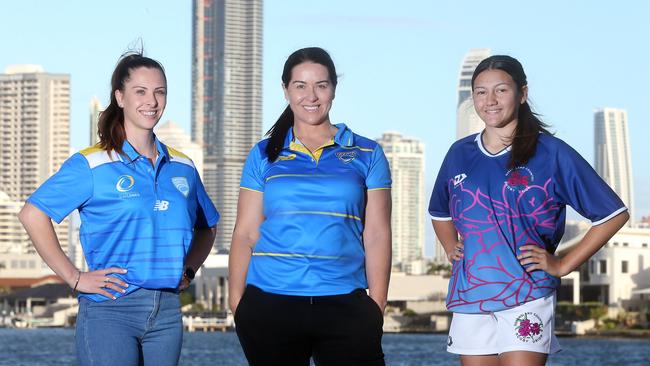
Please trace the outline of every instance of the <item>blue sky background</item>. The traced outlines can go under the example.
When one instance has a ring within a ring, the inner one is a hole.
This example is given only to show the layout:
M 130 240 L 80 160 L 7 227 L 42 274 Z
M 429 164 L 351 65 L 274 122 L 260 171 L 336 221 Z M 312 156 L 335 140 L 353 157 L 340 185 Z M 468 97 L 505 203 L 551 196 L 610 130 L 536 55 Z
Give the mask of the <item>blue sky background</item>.
M 458 73 L 462 59 L 470 48 L 491 48 L 492 53 L 507 53 L 521 60 L 528 75 L 531 101 L 556 133 L 580 152 L 588 161 L 593 162 L 593 109 L 606 106 L 628 110 L 635 182 L 636 216 L 650 215 L 650 168 L 646 160 L 650 154 L 650 123 L 647 110 L 650 82 L 646 64 L 650 58 L 648 43 L 650 2 L 629 0 L 611 1 L 566 1 L 552 0 L 536 3 L 507 0 L 498 2 L 476 1 L 450 2 L 417 0 L 332 0 L 317 2 L 293 0 L 266 0 L 264 8 L 264 129 L 270 127 L 285 106 L 280 86 L 280 75 L 285 58 L 297 48 L 316 45 L 327 49 L 333 57 L 340 75 L 338 90 L 331 115 L 333 122 L 345 122 L 357 133 L 375 138 L 390 129 L 422 140 L 426 143 L 427 191 L 431 187 L 444 154 L 455 138 Z M 162 121 L 173 120 L 190 132 L 191 98 L 191 1 L 155 0 L 72 1 L 59 2 L 23 0 L 0 3 L 1 72 L 8 65 L 17 63 L 40 64 L 49 72 L 70 74 L 72 91 L 71 142 L 76 149 L 88 145 L 88 106 L 91 98 L 96 95 L 104 105 L 108 100 L 110 74 L 119 56 L 143 39 L 147 55 L 161 61 L 166 68 L 169 86 L 168 106 Z M 427 246 L 431 247 L 431 233 L 429 229 Z

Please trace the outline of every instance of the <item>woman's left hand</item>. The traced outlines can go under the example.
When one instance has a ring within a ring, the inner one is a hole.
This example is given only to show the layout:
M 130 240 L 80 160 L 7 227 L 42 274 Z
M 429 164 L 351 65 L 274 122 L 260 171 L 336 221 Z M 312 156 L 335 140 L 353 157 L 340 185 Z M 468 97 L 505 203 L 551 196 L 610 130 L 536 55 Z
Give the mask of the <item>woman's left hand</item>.
M 561 264 L 562 264 L 561 259 L 550 253 L 543 248 L 533 245 L 525 245 L 520 248 L 521 254 L 516 257 L 520 262 L 521 265 L 526 265 L 533 264 L 526 268 L 527 273 L 536 270 L 543 270 L 553 276 L 558 277 L 565 275 L 565 273 L 562 273 Z

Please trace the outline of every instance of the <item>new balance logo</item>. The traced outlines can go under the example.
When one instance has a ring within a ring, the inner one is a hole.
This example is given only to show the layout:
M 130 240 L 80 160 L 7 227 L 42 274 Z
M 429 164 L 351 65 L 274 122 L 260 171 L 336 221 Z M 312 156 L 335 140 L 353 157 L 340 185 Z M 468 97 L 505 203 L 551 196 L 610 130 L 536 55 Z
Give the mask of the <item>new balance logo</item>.
M 460 173 L 462 174 L 456 175 L 453 179 L 454 187 L 458 186 L 461 183 L 467 178 L 467 175 L 464 173 Z
M 156 200 L 154 207 L 154 211 L 165 211 L 168 209 L 169 205 L 169 201 L 163 200 Z

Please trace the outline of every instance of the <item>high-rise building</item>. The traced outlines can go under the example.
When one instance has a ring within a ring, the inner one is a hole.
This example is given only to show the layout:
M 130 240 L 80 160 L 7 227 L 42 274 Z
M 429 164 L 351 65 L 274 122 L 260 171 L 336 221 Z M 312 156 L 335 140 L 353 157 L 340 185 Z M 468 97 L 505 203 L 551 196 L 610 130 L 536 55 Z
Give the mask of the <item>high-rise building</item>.
M 20 254 L 32 252 L 28 235 L 19 221 L 17 215 L 24 203 L 13 200 L 5 193 L 0 190 L 0 253 L 9 253 Z
M 244 162 L 252 146 L 262 137 L 262 70 L 263 0 L 194 0 L 193 4 L 192 139 L 203 146 L 204 156 L 203 176 L 206 189 L 221 214 L 215 248 L 228 250 L 235 221 L 240 177 Z
M 400 266 L 404 272 L 411 273 L 413 269 L 413 263 L 423 258 L 425 208 L 426 204 L 424 170 L 424 144 L 417 139 L 404 137 L 400 134 L 395 132 L 386 132 L 377 141 L 383 148 L 391 169 L 392 179 L 392 216 L 391 220 L 392 232 L 393 266 Z
M 0 186 L 11 201 L 23 202 L 42 183 L 50 176 L 57 171 L 69 155 L 70 95 L 70 75 L 45 73 L 42 67 L 34 65 L 15 65 L 7 67 L 5 74 L 0 74 L 0 150 Z M 54 226 L 64 251 L 67 251 L 68 237 L 68 223 L 65 221 Z
M 155 133 L 158 139 L 168 146 L 173 148 L 187 155 L 193 162 L 200 175 L 202 176 L 203 166 L 203 151 L 200 145 L 192 141 L 190 135 L 185 132 L 181 127 L 172 121 L 168 121 L 163 124 L 156 126 Z
M 90 113 L 89 118 L 90 116 L 90 127 L 89 146 L 95 145 L 99 142 L 98 131 L 98 127 L 99 115 L 104 109 L 97 98 L 93 97 L 91 100 L 89 108 Z
M 594 134 L 595 168 L 598 173 L 619 196 L 628 208 L 630 219 L 626 225 L 631 227 L 634 221 L 633 180 L 630 145 L 629 141 L 627 112 L 623 109 L 603 108 L 594 111 Z
M 466 55 L 462 63 L 459 76 L 457 112 L 457 125 L 456 140 L 478 132 L 483 129 L 484 125 L 482 121 L 476 112 L 473 105 L 471 85 L 471 79 L 474 71 L 480 62 L 484 59 L 490 56 L 490 49 L 471 49 Z

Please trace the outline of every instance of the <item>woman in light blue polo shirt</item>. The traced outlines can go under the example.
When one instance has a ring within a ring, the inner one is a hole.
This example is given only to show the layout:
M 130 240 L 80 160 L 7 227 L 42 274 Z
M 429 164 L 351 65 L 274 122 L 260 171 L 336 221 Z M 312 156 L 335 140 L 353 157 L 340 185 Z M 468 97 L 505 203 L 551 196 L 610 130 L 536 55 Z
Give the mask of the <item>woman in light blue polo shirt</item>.
M 322 48 L 306 48 L 294 52 L 285 63 L 282 80 L 285 97 L 289 104 L 266 138 L 253 147 L 243 169 L 236 222 L 230 253 L 230 306 L 235 313 L 236 329 L 245 354 L 251 365 L 308 365 L 311 357 L 317 365 L 384 365 L 381 345 L 383 312 L 386 302 L 391 261 L 390 196 L 391 179 L 388 164 L 381 147 L 374 141 L 353 133 L 345 124 L 332 124 L 329 117 L 337 83 L 337 74 L 330 56 Z
M 76 332 L 76 346 L 79 362 L 83 365 L 135 365 L 139 364 L 174 365 L 178 363 L 182 341 L 182 327 L 179 292 L 187 287 L 211 249 L 219 215 L 206 193 L 192 161 L 185 155 L 161 143 L 154 135 L 153 129 L 162 116 L 166 104 L 167 86 L 164 70 L 158 61 L 131 52 L 123 56 L 112 74 L 110 103 L 99 119 L 99 143 L 71 156 L 60 169 L 32 194 L 19 215 L 38 252 L 54 272 L 80 293 Z M 80 239 L 89 271 L 83 272 L 76 268 L 62 251 L 51 221 L 61 222 L 74 209 L 79 209 L 81 220 Z

